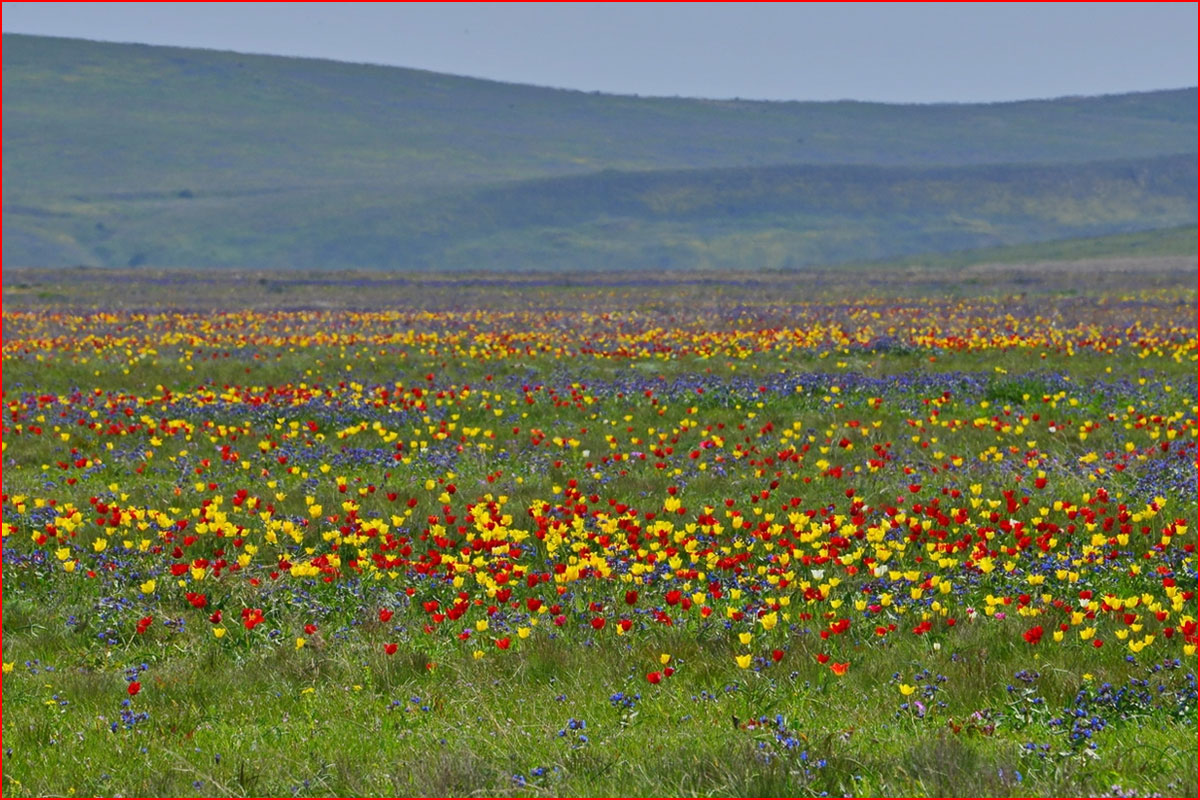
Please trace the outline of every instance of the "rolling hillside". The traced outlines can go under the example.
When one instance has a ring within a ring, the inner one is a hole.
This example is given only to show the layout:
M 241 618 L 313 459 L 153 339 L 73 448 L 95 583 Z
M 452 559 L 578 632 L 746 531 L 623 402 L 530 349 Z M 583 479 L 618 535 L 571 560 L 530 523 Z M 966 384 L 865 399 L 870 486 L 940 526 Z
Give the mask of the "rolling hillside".
M 152 266 L 294 268 L 508 269 L 783 268 L 1134 231 L 1195 223 L 1196 89 L 986 105 L 899 106 L 865 103 L 781 103 L 623 97 L 511 85 L 404 69 L 196 50 L 5 34 L 3 44 L 4 265 L 12 266 Z

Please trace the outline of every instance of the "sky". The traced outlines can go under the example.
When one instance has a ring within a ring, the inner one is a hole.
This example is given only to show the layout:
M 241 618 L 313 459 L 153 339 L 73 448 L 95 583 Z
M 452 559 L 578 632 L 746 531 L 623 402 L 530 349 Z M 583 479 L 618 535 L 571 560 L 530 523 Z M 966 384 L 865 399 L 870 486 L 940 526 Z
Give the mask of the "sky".
M 1175 88 L 1197 84 L 1197 3 L 919 3 L 645 4 L 536 3 L 2 3 L 2 31 L 300 56 L 410 67 L 518 83 L 625 94 L 783 100 L 870 100 L 890 102 L 983 102 Z

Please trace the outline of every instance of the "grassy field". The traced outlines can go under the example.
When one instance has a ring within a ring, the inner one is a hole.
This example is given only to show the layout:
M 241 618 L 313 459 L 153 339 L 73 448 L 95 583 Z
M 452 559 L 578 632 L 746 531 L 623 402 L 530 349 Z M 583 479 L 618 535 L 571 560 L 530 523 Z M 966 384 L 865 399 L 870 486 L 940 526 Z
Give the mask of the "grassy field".
M 3 791 L 5 795 L 685 795 L 1190 796 L 1197 794 L 1196 346 L 1194 269 L 1176 257 L 1122 261 L 979 267 L 965 274 L 940 267 L 740 276 L 578 277 L 143 272 L 140 284 L 101 270 L 5 273 L 3 324 Z
M 665 269 L 783 269 L 1191 225 L 1196 220 L 1196 89 L 996 104 L 893 105 L 849 102 L 783 103 L 625 97 L 503 84 L 398 68 L 7 34 L 4 38 L 4 262 L 6 267 L 131 266 L 161 268 L 595 271 Z
M 1081 237 L 1023 245 L 987 248 L 950 253 L 927 254 L 868 265 L 876 268 L 889 267 L 903 267 L 960 268 L 979 265 L 1005 265 L 1044 268 L 1047 263 L 1070 264 L 1073 272 L 1095 269 L 1097 259 L 1114 265 L 1122 260 L 1141 260 L 1169 257 L 1195 257 L 1197 253 L 1197 228 L 1193 224 L 1180 227 L 1094 237 Z
M 1013 294 L 1029 293 L 1074 297 L 1130 288 L 1167 289 L 1186 283 L 1195 270 L 1196 234 L 1191 226 L 1137 233 L 1052 241 L 1040 244 L 925 255 L 892 261 L 806 268 L 802 274 L 785 270 L 752 272 L 732 281 L 713 271 L 632 277 L 621 273 L 552 273 L 526 272 L 497 275 L 488 271 L 384 274 L 377 270 L 314 271 L 139 269 L 37 269 L 7 268 L 2 303 L 10 309 L 200 309 L 274 308 L 279 310 L 417 308 L 435 302 L 472 307 L 511 302 L 516 291 L 527 306 L 562 303 L 563 294 L 608 287 L 613 293 L 605 302 L 627 304 L 648 286 L 677 293 L 676 301 L 690 307 L 718 302 L 711 290 L 717 286 L 724 302 L 762 304 L 794 290 L 799 279 L 810 299 L 845 300 L 854 286 L 876 297 L 934 296 L 953 299 L 985 291 Z M 120 284 L 123 291 L 114 297 L 110 286 Z M 427 291 L 453 287 L 453 292 Z

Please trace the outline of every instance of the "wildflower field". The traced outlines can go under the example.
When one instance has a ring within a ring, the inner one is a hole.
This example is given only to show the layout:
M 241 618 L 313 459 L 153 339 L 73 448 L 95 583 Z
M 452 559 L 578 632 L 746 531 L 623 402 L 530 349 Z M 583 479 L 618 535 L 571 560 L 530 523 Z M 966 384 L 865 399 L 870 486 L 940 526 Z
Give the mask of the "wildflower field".
M 1197 791 L 1197 353 L 1195 264 L 1182 269 L 922 271 L 680 278 L 227 278 L 219 274 L 148 278 L 124 288 L 98 272 L 5 279 L 3 358 L 3 794 L 30 795 L 1195 795 Z

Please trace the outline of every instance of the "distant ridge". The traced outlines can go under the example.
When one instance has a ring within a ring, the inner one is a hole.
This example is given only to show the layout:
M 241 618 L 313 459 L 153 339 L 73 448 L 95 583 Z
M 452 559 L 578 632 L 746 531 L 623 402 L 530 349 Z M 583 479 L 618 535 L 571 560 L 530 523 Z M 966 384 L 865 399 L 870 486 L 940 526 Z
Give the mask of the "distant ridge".
M 989 104 L 891 105 L 853 102 L 793 103 L 626 97 L 506 84 L 408 69 L 212 51 L 5 34 L 3 41 L 3 259 L 6 266 L 106 266 L 436 269 L 726 269 L 793 268 L 1195 224 L 1197 89 Z

